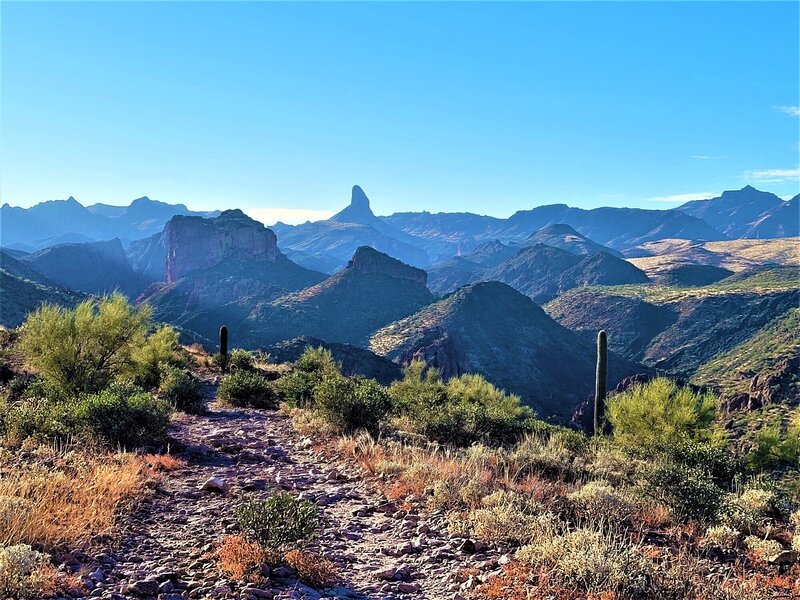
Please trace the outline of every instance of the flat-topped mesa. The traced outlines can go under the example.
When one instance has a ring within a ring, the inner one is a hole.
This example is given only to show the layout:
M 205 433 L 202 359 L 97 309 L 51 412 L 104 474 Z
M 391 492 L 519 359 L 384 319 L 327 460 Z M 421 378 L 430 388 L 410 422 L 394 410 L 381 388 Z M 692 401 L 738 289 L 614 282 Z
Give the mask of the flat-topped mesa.
M 347 271 L 362 274 L 374 273 L 383 274 L 391 277 L 411 280 L 423 285 L 427 285 L 427 272 L 421 269 L 410 266 L 398 260 L 367 246 L 362 246 L 357 249 L 347 265 Z
M 224 211 L 218 218 L 208 219 L 191 216 L 175 216 L 167 224 L 164 231 L 167 247 L 166 270 L 166 283 L 173 283 L 189 272 L 212 267 L 228 259 L 238 260 L 259 261 L 274 263 L 281 254 L 277 246 L 277 239 L 274 232 L 246 215 L 240 209 Z

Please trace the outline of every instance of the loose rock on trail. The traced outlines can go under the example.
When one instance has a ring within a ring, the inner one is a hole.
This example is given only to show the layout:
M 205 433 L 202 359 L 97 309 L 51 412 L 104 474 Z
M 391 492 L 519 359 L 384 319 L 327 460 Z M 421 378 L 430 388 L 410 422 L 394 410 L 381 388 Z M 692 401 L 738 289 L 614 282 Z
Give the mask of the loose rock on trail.
M 186 460 L 186 466 L 165 476 L 153 491 L 122 522 L 118 543 L 93 557 L 93 564 L 84 580 L 91 589 L 87 597 L 171 600 L 213 598 L 259 599 L 264 598 L 396 598 L 459 599 L 478 583 L 477 574 L 494 571 L 506 558 L 474 541 L 448 535 L 445 513 L 418 509 L 403 510 L 385 499 L 357 465 L 327 457 L 314 449 L 314 443 L 295 432 L 289 418 L 280 412 L 226 407 L 214 401 L 215 385 L 204 381 L 211 400 L 208 415 L 180 415 L 172 425 L 173 454 Z M 309 548 L 335 564 L 342 583 L 331 589 L 314 589 L 298 581 L 292 568 L 275 567 L 259 585 L 230 581 L 220 570 L 212 554 L 215 546 L 226 534 L 239 533 L 234 512 L 241 501 L 252 498 L 266 498 L 280 490 L 315 503 L 320 509 L 324 527 Z

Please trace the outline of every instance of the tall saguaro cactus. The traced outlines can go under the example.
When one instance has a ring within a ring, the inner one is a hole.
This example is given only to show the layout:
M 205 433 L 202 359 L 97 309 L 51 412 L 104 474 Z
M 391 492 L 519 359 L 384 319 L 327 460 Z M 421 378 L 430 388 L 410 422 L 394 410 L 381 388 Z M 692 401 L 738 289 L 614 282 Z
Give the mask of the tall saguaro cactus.
M 228 330 L 226 326 L 222 325 L 219 331 L 219 341 L 221 362 L 221 366 L 223 371 L 227 371 L 228 363 Z
M 594 435 L 603 435 L 605 428 L 605 405 L 607 385 L 607 338 L 605 330 L 598 331 L 597 342 L 597 359 L 595 388 L 594 411 Z

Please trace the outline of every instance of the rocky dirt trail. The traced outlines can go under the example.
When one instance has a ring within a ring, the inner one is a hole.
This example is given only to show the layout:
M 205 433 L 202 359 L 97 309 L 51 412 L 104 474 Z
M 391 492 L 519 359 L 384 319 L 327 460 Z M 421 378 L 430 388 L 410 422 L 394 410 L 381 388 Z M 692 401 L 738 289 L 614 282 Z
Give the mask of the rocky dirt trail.
M 172 426 L 173 453 L 187 461 L 187 466 L 164 477 L 155 489 L 124 522 L 118 546 L 94 557 L 98 566 L 87 579 L 93 589 L 89 597 L 173 600 L 185 598 L 238 598 L 247 600 L 265 598 L 427 598 L 460 599 L 478 580 L 464 573 L 492 572 L 505 559 L 471 541 L 449 536 L 444 513 L 402 510 L 384 499 L 356 465 L 330 459 L 315 451 L 312 441 L 297 434 L 287 416 L 274 411 L 228 408 L 211 401 L 209 415 L 179 417 Z M 265 583 L 240 585 L 225 578 L 209 553 L 224 534 L 237 532 L 234 510 L 243 499 L 266 497 L 282 489 L 319 505 L 325 527 L 310 548 L 336 564 L 342 583 L 334 589 L 315 590 L 297 581 L 292 570 L 285 567 L 272 569 Z M 205 482 L 214 476 L 222 480 L 229 491 L 220 493 L 202 489 Z M 207 393 L 213 397 L 215 386 L 206 380 Z

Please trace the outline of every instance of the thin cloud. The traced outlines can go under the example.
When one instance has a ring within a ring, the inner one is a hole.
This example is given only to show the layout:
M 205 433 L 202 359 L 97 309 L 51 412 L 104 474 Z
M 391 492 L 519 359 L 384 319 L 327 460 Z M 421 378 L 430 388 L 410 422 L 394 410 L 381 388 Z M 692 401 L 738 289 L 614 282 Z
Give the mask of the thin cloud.
M 721 158 L 716 156 L 700 155 L 692 155 L 691 157 L 692 159 L 701 160 L 715 160 L 719 158 Z
M 795 106 L 787 105 L 785 106 L 778 106 L 774 107 L 775 109 L 785 113 L 791 116 L 800 117 L 800 106 Z
M 309 221 L 315 221 L 327 219 L 333 215 L 334 211 L 294 208 L 284 208 L 276 207 L 274 208 L 258 208 L 245 210 L 246 214 L 253 218 L 267 225 L 272 225 L 279 221 L 288 224 L 300 224 Z
M 683 203 L 696 200 L 703 200 L 716 197 L 718 194 L 714 192 L 699 192 L 697 193 L 691 193 L 662 196 L 653 197 L 645 199 L 646 202 L 675 203 Z
M 778 183 L 795 181 L 800 179 L 800 169 L 765 169 L 763 170 L 753 170 L 745 173 L 745 179 L 761 183 Z

